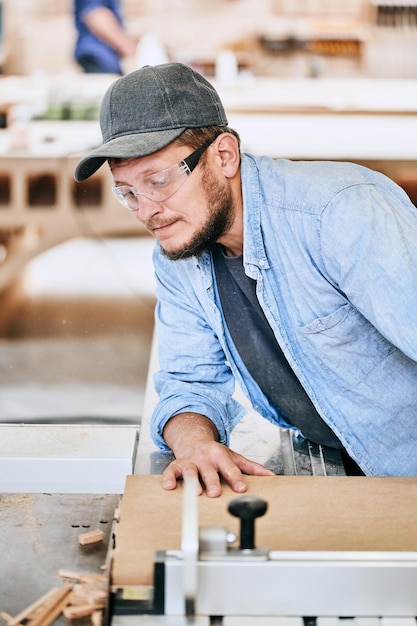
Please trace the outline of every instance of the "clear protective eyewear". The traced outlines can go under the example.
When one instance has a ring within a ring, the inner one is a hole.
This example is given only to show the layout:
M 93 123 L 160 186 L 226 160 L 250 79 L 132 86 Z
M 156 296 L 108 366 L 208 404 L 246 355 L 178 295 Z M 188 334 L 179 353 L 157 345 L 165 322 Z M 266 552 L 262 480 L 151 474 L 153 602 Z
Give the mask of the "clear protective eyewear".
M 187 157 L 175 165 L 142 178 L 139 191 L 136 187 L 126 185 L 112 186 L 113 194 L 120 203 L 131 211 L 137 211 L 140 207 L 140 196 L 156 202 L 161 202 L 166 200 L 176 193 L 196 167 L 201 157 L 204 152 L 215 139 L 208 141 L 198 148 Z

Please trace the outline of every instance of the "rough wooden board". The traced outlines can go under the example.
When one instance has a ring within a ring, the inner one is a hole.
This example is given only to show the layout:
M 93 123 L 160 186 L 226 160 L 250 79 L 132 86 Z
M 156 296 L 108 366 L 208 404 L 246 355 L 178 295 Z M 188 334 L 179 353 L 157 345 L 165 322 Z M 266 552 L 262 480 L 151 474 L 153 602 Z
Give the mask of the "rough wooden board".
M 246 477 L 249 487 L 247 492 L 265 498 L 269 504 L 267 514 L 256 521 L 256 545 L 267 545 L 274 550 L 338 550 L 417 551 L 417 478 L 387 477 L 317 477 L 273 476 L 269 477 Z M 116 529 L 116 544 L 112 560 L 112 584 L 117 586 L 138 585 L 152 585 L 154 556 L 155 550 L 180 549 L 182 505 L 182 486 L 171 492 L 162 490 L 160 476 L 136 475 L 127 477 L 119 522 Z M 220 498 L 210 499 L 204 495 L 199 498 L 199 526 L 219 525 L 238 533 L 239 521 L 227 512 L 228 501 L 238 496 L 226 485 Z

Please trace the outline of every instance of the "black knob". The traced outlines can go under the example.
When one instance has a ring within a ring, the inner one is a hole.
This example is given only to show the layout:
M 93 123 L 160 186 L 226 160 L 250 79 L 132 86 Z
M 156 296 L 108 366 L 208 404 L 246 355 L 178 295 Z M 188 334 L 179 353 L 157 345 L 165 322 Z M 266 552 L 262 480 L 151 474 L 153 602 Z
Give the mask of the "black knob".
M 260 497 L 248 495 L 244 495 L 232 500 L 228 506 L 228 511 L 234 516 L 240 518 L 241 522 L 240 529 L 240 550 L 253 550 L 255 547 L 255 531 L 254 527 L 255 519 L 264 515 L 267 509 L 267 502 Z

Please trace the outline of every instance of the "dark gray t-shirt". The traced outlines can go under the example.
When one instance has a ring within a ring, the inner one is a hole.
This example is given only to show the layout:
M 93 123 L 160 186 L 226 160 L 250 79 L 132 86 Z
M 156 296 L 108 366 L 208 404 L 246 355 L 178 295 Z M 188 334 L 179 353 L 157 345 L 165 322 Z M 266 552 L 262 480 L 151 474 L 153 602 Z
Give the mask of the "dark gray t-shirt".
M 226 257 L 221 246 L 216 244 L 212 249 L 217 284 L 222 307 L 228 329 L 238 352 L 249 372 L 272 404 L 280 408 L 288 423 L 300 429 L 304 436 L 312 442 L 338 448 L 342 447 L 340 441 L 318 413 L 288 362 L 279 345 L 256 297 L 256 282 L 245 274 L 241 257 Z

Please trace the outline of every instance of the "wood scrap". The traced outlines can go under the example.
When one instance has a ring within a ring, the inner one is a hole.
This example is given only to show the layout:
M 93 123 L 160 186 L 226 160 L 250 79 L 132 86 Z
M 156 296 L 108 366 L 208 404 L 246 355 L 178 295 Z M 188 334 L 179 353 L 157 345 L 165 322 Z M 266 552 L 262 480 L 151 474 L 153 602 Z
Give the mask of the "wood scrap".
M 103 620 L 103 612 L 98 610 L 91 615 L 91 618 L 92 626 L 102 626 Z
M 100 582 L 107 583 L 108 579 L 107 575 L 101 574 L 90 574 L 74 572 L 69 570 L 61 569 L 57 572 L 61 579 L 77 582 L 84 583 L 95 582 L 99 583 Z
M 66 570 L 60 570 L 59 575 L 64 582 L 62 587 L 53 588 L 14 617 L 4 612 L 0 613 L 0 617 L 6 622 L 7 626 L 49 626 L 62 613 L 67 619 L 72 620 L 90 616 L 93 626 L 101 626 L 103 619 L 103 609 L 107 606 L 108 594 L 108 577 L 101 574 L 87 574 L 74 572 Z
M 8 626 L 18 626 L 24 623 L 29 626 L 46 626 L 52 623 L 61 612 L 67 601 L 67 597 L 72 589 L 71 585 L 65 585 L 60 588 L 53 588 L 33 603 L 27 607 L 16 616 L 5 620 Z
M 42 610 L 29 621 L 28 626 L 48 626 L 54 622 L 57 617 L 61 614 L 68 601 L 67 599 L 71 590 L 71 585 L 66 585 L 58 590 L 54 598 L 50 600 L 50 602 L 44 606 Z
M 96 529 L 96 530 L 90 531 L 80 534 L 78 538 L 80 545 L 87 545 L 103 541 L 104 537 L 104 531 Z
M 107 599 L 107 586 L 105 583 L 101 584 L 98 582 L 92 582 L 94 583 L 74 584 L 72 592 L 71 599 L 84 598 L 84 604 L 87 598 L 91 603 L 96 605 L 101 603 Z
M 61 578 L 72 581 L 72 591 L 68 598 L 67 604 L 63 611 L 64 616 L 70 620 L 78 619 L 82 617 L 91 616 L 92 621 L 98 624 L 102 622 L 102 610 L 106 607 L 108 596 L 108 578 L 103 575 L 87 574 L 77 573 L 65 570 L 60 570 L 60 574 Z M 99 619 L 98 613 L 101 614 Z
M 92 615 L 96 610 L 94 606 L 87 604 L 89 605 L 73 606 L 72 605 L 64 607 L 63 613 L 66 618 L 71 620 Z
M 120 518 L 120 507 L 119 507 L 115 509 L 114 514 L 114 520 L 117 522 L 119 522 Z

